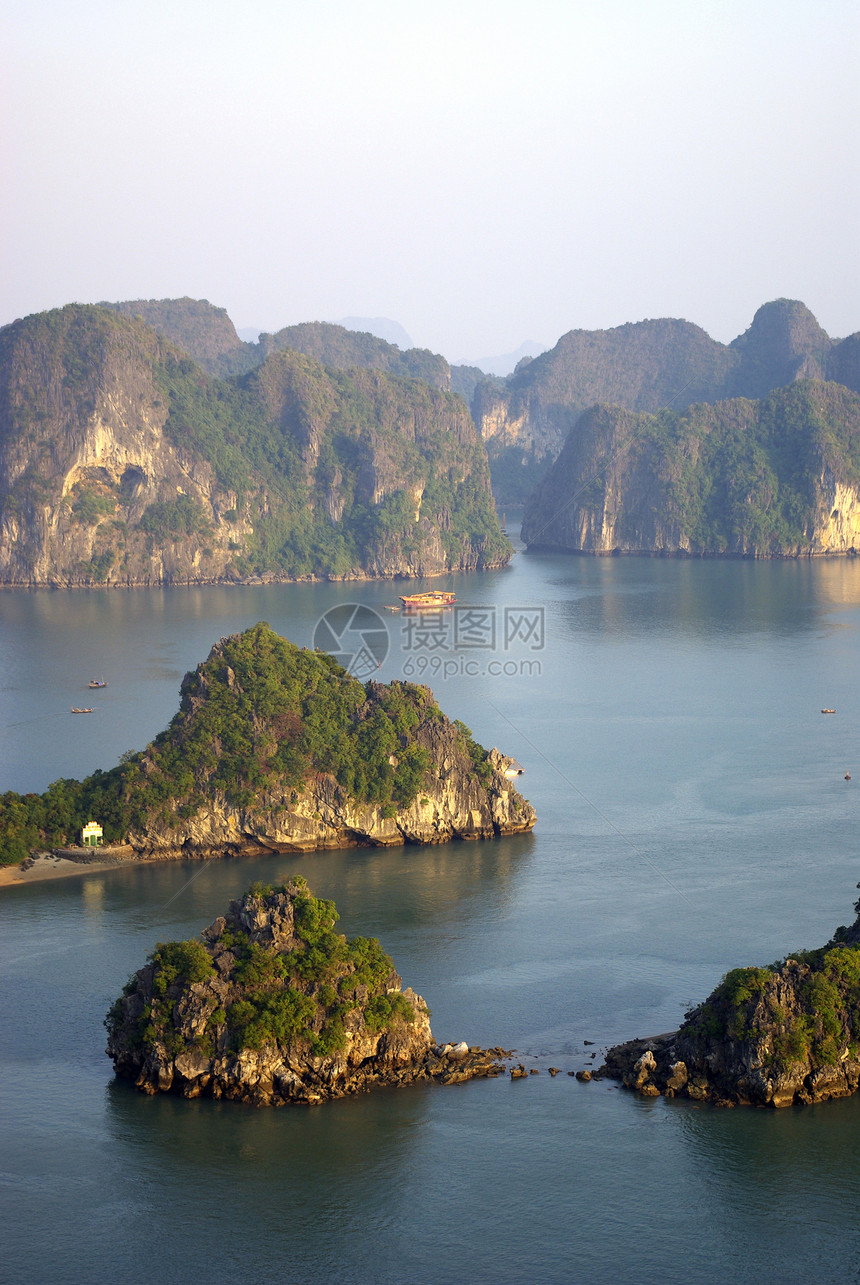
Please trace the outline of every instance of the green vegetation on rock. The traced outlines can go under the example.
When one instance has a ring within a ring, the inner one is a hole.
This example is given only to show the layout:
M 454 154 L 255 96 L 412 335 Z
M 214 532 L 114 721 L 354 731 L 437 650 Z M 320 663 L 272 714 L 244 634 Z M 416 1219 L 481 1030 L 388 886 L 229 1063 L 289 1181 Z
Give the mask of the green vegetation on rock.
M 183 679 L 180 709 L 168 727 L 144 752 L 126 754 L 113 770 L 95 772 L 83 781 L 59 780 L 41 794 L 6 793 L 0 797 L 0 863 L 19 864 L 32 850 L 76 842 L 81 827 L 93 816 L 102 824 L 106 842 L 123 841 L 132 830 L 143 831 L 154 818 L 168 826 L 178 825 L 219 794 L 236 806 L 251 806 L 260 792 L 276 785 L 284 797 L 297 796 L 311 778 L 329 774 L 353 801 L 377 807 L 390 816 L 417 798 L 432 761 L 429 750 L 414 739 L 419 726 L 442 726 L 447 722 L 427 687 L 396 681 L 386 685 L 352 679 L 327 653 L 300 649 L 262 624 L 219 642 L 205 661 Z M 489 772 L 487 754 L 466 730 L 469 753 L 479 778 Z
M 733 968 L 703 1003 L 687 1012 L 680 1030 L 644 1040 L 634 1040 L 607 1050 L 606 1063 L 598 1073 L 622 1080 L 625 1085 L 645 1095 L 683 1096 L 720 1105 L 751 1104 L 785 1107 L 850 1096 L 860 1088 L 860 900 L 854 905 L 858 918 L 851 928 L 840 927 L 826 947 L 798 952 L 767 967 Z
M 665 409 L 678 413 L 697 403 L 713 404 L 735 398 L 758 399 L 801 379 L 832 380 L 860 393 L 860 346 L 856 335 L 840 342 L 831 340 L 802 302 L 779 298 L 760 307 L 747 331 L 727 346 L 714 340 L 697 325 L 675 318 L 650 319 L 605 330 L 574 330 L 562 336 L 554 348 L 522 366 L 505 380 L 487 379 L 477 385 L 472 401 L 473 415 L 487 443 L 497 499 L 508 504 L 526 502 L 541 472 L 558 454 L 577 421 L 597 404 L 657 415 Z
M 376 938 L 347 938 L 334 930 L 339 917 L 333 902 L 313 896 L 302 878 L 279 887 L 255 885 L 237 902 L 232 903 L 226 920 L 220 920 L 200 939 L 159 943 L 148 957 L 148 966 L 132 977 L 104 1020 L 111 1041 L 120 1040 L 138 1055 L 163 1047 L 174 1057 L 193 1049 L 211 1058 L 217 1047 L 224 1051 L 260 1050 L 269 1045 L 300 1049 L 312 1058 L 330 1057 L 347 1046 L 347 1029 L 377 1034 L 400 1023 L 414 1023 L 417 1004 L 403 996 L 393 963 Z M 191 1031 L 183 1021 L 196 1003 L 202 1009 Z M 204 984 L 216 977 L 218 990 L 211 995 Z
M 225 309 L 216 307 L 205 300 L 183 299 L 142 300 L 100 303 L 100 307 L 131 318 L 138 318 L 181 349 L 211 375 L 222 377 L 244 373 L 260 362 L 255 345 L 242 343 Z
M 76 305 L 28 318 L 0 329 L 0 580 L 6 583 L 146 583 L 183 580 L 423 575 L 504 565 L 512 550 L 500 532 L 491 496 L 486 452 L 463 401 L 422 360 L 336 368 L 293 349 L 271 345 L 267 360 L 244 373 L 216 379 L 145 323 L 170 300 L 139 311 Z M 182 337 L 179 324 L 164 329 Z
M 447 390 L 451 385 L 451 371 L 445 358 L 428 350 L 412 348 L 404 350 L 366 331 L 356 331 L 335 323 L 311 322 L 287 327 L 273 334 L 263 333 L 259 339 L 260 359 L 287 349 L 299 352 L 318 361 L 328 367 L 340 369 L 362 368 L 376 370 L 405 379 L 420 379 L 437 388 Z
M 808 1062 L 813 1069 L 838 1066 L 847 1048 L 855 1056 L 860 1043 L 860 947 L 838 944 L 811 951 L 801 951 L 766 968 L 739 968 L 731 971 L 703 1004 L 689 1013 L 678 1037 L 711 1041 L 728 1040 L 761 1048 L 765 1065 L 775 1072 L 788 1072 L 794 1064 Z
M 673 552 L 767 556 L 795 555 L 832 547 L 824 533 L 830 521 L 837 483 L 860 493 L 860 397 L 839 385 L 806 380 L 775 391 L 759 402 L 740 399 L 654 415 L 636 414 L 604 406 L 585 415 L 570 435 L 561 456 L 529 501 L 523 520 L 523 537 L 529 544 L 590 552 Z

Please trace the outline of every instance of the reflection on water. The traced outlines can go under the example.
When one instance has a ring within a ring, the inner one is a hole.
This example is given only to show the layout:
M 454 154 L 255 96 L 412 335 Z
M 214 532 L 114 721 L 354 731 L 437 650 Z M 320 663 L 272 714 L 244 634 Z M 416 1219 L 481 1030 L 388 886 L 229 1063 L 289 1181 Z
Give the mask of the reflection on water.
M 733 1239 L 739 1279 L 748 1279 L 740 1273 L 761 1259 L 759 1279 L 835 1281 L 860 1279 L 860 1177 L 856 1162 L 857 1139 L 860 1134 L 860 1099 L 854 1098 L 804 1108 L 719 1111 L 673 1104 L 675 1120 L 691 1165 L 708 1176 L 711 1196 L 710 1217 Z M 794 1265 L 787 1276 L 775 1271 L 761 1242 L 761 1225 L 767 1221 L 772 1239 L 778 1242 L 781 1261 Z M 816 1193 L 810 1217 L 810 1192 Z
M 432 1282 L 707 1281 L 801 1282 L 857 1279 L 860 1099 L 778 1114 L 639 1100 L 609 1084 L 581 1085 L 566 1074 L 606 1042 L 668 1029 L 734 965 L 762 962 L 827 940 L 856 897 L 858 796 L 844 769 L 860 781 L 856 669 L 860 628 L 860 564 L 844 560 L 811 564 L 567 558 L 541 554 L 519 559 L 503 573 L 453 582 L 462 602 L 547 606 L 540 670 L 520 679 L 454 673 L 433 684 L 443 708 L 525 762 L 522 785 L 540 817 L 533 835 L 492 842 L 136 866 L 0 891 L 0 1025 L 4 1038 L 0 1113 L 7 1187 L 3 1273 L 10 1281 L 195 1280 Z M 542 1069 L 538 1076 L 363 1096 L 316 1110 L 265 1112 L 228 1104 L 146 1098 L 112 1079 L 101 1020 L 123 983 L 158 941 L 195 935 L 254 881 L 280 882 L 297 873 L 338 906 L 345 934 L 378 936 L 404 978 L 428 1000 L 435 1035 L 516 1049 Z M 0 787 L 38 788 L 57 775 L 79 775 L 152 738 L 177 708 L 177 677 L 205 656 L 215 639 L 261 619 L 304 646 L 319 615 L 338 601 L 389 602 L 393 587 L 380 584 L 0 596 Z M 66 715 L 95 675 L 109 680 L 91 720 Z M 398 616 L 390 619 L 392 647 L 380 677 L 401 675 L 406 654 Z
M 837 609 L 860 607 L 860 559 L 792 560 L 785 561 L 610 558 L 572 558 L 561 555 L 529 554 L 529 562 L 540 559 L 550 597 L 573 629 L 600 633 L 608 638 L 652 632 L 673 632 L 711 639 L 764 631 L 777 635 L 838 625 L 840 618 Z
M 773 562 L 590 558 L 531 553 L 498 574 L 449 578 L 461 601 L 502 611 L 507 606 L 545 606 L 545 647 L 538 651 L 505 647 L 499 623 L 495 648 L 477 651 L 457 645 L 450 627 L 438 647 L 416 651 L 399 616 L 382 610 L 395 593 L 386 583 L 169 589 L 106 592 L 10 591 L 0 594 L 0 789 L 41 790 L 52 780 L 113 766 L 123 752 L 144 747 L 176 713 L 180 677 L 204 659 L 215 641 L 263 619 L 298 645 L 310 645 L 317 619 L 335 603 L 358 600 L 383 612 L 392 645 L 379 677 L 386 681 L 403 674 L 406 661 L 434 665 L 416 673 L 432 684 L 444 708 L 476 725 L 483 738 L 501 740 L 504 726 L 494 726 L 485 696 L 511 710 L 524 699 L 527 709 L 540 678 L 550 672 L 576 673 L 579 651 L 651 644 L 667 654 L 688 643 L 738 647 L 755 635 L 778 639 L 855 627 L 860 609 L 860 559 Z M 488 678 L 487 663 L 524 658 L 538 665 L 524 677 Z M 71 705 L 94 704 L 96 713 L 85 718 L 69 716 Z M 92 694 L 86 686 L 91 677 L 106 678 L 108 687 Z M 461 672 L 456 661 L 478 667 Z

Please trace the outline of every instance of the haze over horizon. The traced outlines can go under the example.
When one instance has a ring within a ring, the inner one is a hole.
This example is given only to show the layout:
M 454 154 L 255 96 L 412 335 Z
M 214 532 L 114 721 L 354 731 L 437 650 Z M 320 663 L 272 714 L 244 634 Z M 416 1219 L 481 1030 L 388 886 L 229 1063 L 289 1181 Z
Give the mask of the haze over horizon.
M 856 70 L 860 41 L 860 9 L 844 0 L 681 3 L 677 0 L 609 0 L 605 5 L 539 0 L 529 7 L 470 0 L 412 7 L 381 0 L 310 7 L 262 0 L 250 9 L 214 0 L 155 0 L 144 8 L 119 0 L 8 0 L 3 32 L 4 178 L 0 215 L 7 251 L 0 303 L 0 323 L 70 302 L 192 296 L 226 308 L 236 327 L 273 330 L 303 321 L 347 316 L 396 318 L 416 343 L 455 359 L 511 351 L 530 338 L 551 345 L 570 328 L 601 329 L 660 315 L 687 318 L 724 343 L 744 332 L 760 304 L 780 296 L 801 299 L 834 338 L 859 329 L 856 212 L 860 190 L 854 132 L 860 104 Z

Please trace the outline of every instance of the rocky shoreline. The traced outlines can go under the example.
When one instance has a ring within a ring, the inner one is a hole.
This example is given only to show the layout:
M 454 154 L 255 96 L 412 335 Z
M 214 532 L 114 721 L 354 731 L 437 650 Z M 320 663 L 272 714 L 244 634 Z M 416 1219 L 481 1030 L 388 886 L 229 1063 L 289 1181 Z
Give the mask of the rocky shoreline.
M 143 1093 L 171 1092 L 189 1098 L 204 1096 L 258 1105 L 313 1104 L 379 1087 L 431 1081 L 447 1085 L 502 1074 L 503 1048 L 484 1049 L 464 1043 L 439 1045 L 431 1036 L 428 1005 L 410 988 L 405 988 L 377 939 L 344 937 L 332 931 L 338 916 L 333 903 L 314 898 L 301 878 L 277 888 L 253 888 L 204 931 L 202 939 L 158 944 L 144 967 L 133 976 L 107 1016 L 108 1051 L 118 1075 L 131 1081 Z
M 0 590 L 127 590 L 161 588 L 252 587 L 274 585 L 345 583 L 368 584 L 379 582 L 430 580 L 452 575 L 477 574 L 501 569 L 510 563 L 510 556 L 498 559 L 488 559 L 481 556 L 466 560 L 462 559 L 455 565 L 433 569 L 418 568 L 380 570 L 372 574 L 354 570 L 341 574 L 326 573 L 291 576 L 275 572 L 267 572 L 245 576 L 233 572 L 216 576 L 168 576 L 118 577 L 107 580 L 98 580 L 89 576 L 57 575 L 47 578 L 32 577 L 0 581 Z
M 721 1106 L 752 1105 L 778 1108 L 822 1102 L 852 1095 L 860 1086 L 860 900 L 854 906 L 859 919 L 850 927 L 839 927 L 828 945 L 764 967 L 737 968 L 729 972 L 706 1000 L 688 1012 L 680 1030 L 645 1039 L 636 1039 L 610 1048 L 596 1075 L 617 1080 L 642 1096 L 682 1097 Z
M 393 847 L 498 838 L 531 831 L 536 821 L 535 811 L 504 774 L 514 761 L 493 748 L 488 754 L 490 773 L 486 786 L 478 780 L 453 725 L 430 720 L 415 730 L 414 742 L 428 750 L 434 766 L 415 801 L 388 816 L 382 806 L 363 804 L 352 798 L 330 774 L 318 774 L 302 792 L 278 787 L 260 792 L 250 806 L 236 806 L 220 791 L 202 803 L 192 817 L 161 822 L 153 817 L 145 830 L 129 833 L 128 843 L 140 859 L 175 860 L 198 857 L 320 851 L 356 847 Z
M 723 1107 L 746 1105 L 781 1107 L 810 1104 L 853 1095 L 860 1084 L 860 1059 L 852 1056 L 836 1066 L 772 1073 L 760 1066 L 748 1066 L 733 1074 L 720 1067 L 704 1064 L 696 1056 L 685 1062 L 683 1053 L 690 1057 L 688 1041 L 677 1031 L 650 1038 L 630 1041 L 607 1050 L 605 1062 L 594 1078 L 619 1080 L 625 1087 L 643 1096 L 679 1097 Z
M 347 939 L 331 931 L 338 916 L 332 903 L 314 898 L 300 877 L 278 888 L 252 888 L 196 939 L 181 943 L 160 943 L 130 980 L 107 1016 L 108 1051 L 118 1075 L 146 1094 L 169 1093 L 187 1098 L 208 1097 L 259 1106 L 309 1105 L 378 1088 L 430 1083 L 448 1086 L 505 1075 L 512 1081 L 527 1080 L 547 1070 L 552 1079 L 562 1073 L 561 1068 L 514 1061 L 516 1051 L 458 1043 L 438 1043 L 431 1034 L 427 1004 L 410 987 L 406 989 L 376 939 Z M 591 1064 L 566 1074 L 580 1082 L 591 1081 L 596 1050 L 582 1054 Z

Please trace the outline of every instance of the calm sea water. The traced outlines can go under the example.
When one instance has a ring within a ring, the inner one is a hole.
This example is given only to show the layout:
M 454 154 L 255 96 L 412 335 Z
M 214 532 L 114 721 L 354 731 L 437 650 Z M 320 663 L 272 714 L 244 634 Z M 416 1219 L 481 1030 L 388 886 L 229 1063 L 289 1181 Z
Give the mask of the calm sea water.
M 829 938 L 837 924 L 850 921 L 860 870 L 858 847 L 860 564 L 598 560 L 526 555 L 501 574 L 449 582 L 477 614 L 422 638 L 384 611 L 392 643 L 378 676 L 429 680 L 443 708 L 525 765 L 522 787 L 540 815 L 534 835 L 490 843 L 132 868 L 0 891 L 0 1104 L 4 1224 L 1 1276 L 7 1281 L 500 1282 L 831 1282 L 860 1279 L 860 1099 L 777 1113 L 638 1099 L 607 1083 L 580 1084 L 568 1076 L 610 1041 L 672 1029 L 730 966 L 768 961 Z M 197 933 L 252 881 L 302 872 L 318 894 L 336 899 L 344 932 L 378 934 L 404 978 L 428 1000 L 436 1038 L 504 1045 L 541 1072 L 524 1080 L 387 1092 L 307 1110 L 260 1111 L 219 1103 L 144 1098 L 112 1078 L 101 1021 L 110 1003 L 156 941 Z M 40 789 L 57 776 L 79 776 L 150 740 L 176 710 L 178 682 L 219 637 L 262 619 L 303 646 L 328 607 L 354 601 L 380 608 L 397 599 L 391 584 L 93 593 L 0 593 L 0 789 Z M 87 718 L 69 716 L 70 705 L 95 704 Z M 85 684 L 94 676 L 110 683 L 91 697 Z

